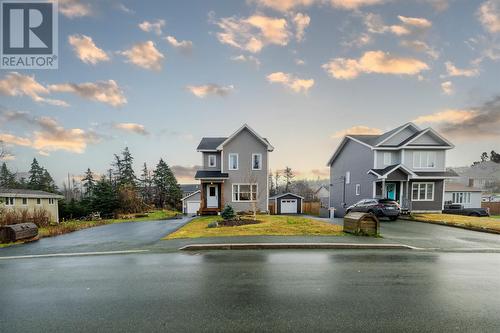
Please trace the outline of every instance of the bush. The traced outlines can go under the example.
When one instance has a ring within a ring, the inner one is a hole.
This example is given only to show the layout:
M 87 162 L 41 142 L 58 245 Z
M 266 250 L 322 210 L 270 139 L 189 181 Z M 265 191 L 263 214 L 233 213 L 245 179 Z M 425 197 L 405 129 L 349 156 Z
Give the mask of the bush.
M 222 218 L 225 220 L 231 220 L 235 218 L 236 216 L 234 209 L 229 205 L 226 205 L 224 209 L 221 214 Z
M 208 224 L 208 228 L 214 228 L 218 227 L 218 222 L 214 221 L 215 222 L 211 222 Z

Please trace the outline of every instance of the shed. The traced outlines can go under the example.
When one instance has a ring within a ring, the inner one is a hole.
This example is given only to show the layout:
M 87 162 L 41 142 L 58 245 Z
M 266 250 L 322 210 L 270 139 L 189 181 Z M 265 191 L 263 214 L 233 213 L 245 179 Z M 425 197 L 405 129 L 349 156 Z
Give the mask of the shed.
M 303 202 L 304 198 L 301 196 L 288 192 L 290 193 L 285 193 L 273 196 L 269 198 L 270 204 L 274 206 L 274 214 L 280 215 L 283 214 L 301 214 L 303 211 Z
M 200 209 L 201 197 L 200 190 L 197 190 L 181 199 L 183 212 L 185 214 L 197 214 L 199 209 Z

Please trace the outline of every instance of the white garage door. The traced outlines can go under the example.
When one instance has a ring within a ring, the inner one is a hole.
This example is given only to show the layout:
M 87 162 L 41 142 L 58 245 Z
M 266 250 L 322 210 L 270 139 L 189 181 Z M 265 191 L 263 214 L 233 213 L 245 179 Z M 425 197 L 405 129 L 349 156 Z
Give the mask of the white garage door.
M 284 199 L 282 200 L 281 201 L 281 213 L 285 214 L 290 213 L 294 214 L 297 213 L 297 200 L 295 199 Z
M 196 214 L 200 207 L 200 201 L 187 201 L 187 208 L 186 213 L 189 214 Z

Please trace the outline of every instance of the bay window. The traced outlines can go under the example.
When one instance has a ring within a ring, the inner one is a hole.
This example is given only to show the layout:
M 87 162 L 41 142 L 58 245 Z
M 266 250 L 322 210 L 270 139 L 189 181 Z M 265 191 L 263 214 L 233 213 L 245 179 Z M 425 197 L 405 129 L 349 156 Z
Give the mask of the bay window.
M 233 201 L 237 202 L 244 201 L 256 201 L 257 199 L 257 184 L 233 184 L 232 190 L 233 194 Z

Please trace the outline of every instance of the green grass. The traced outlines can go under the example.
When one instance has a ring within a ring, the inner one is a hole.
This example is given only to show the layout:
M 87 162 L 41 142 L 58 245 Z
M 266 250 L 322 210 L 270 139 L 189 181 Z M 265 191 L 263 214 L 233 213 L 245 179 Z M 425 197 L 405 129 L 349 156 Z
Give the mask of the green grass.
M 264 235 L 283 236 L 318 236 L 322 235 L 333 236 L 338 236 L 343 235 L 342 228 L 343 227 L 300 216 L 264 215 L 258 215 L 257 218 L 262 223 L 239 226 L 227 227 L 208 228 L 208 223 L 221 220 L 220 216 L 215 216 L 201 217 L 193 220 L 180 229 L 164 238 L 166 240 L 186 238 L 215 237 L 246 236 L 260 236 Z
M 494 216 L 492 217 L 478 217 L 457 215 L 447 214 L 415 214 L 411 216 L 415 220 L 422 222 L 445 224 L 458 226 L 465 227 L 473 229 L 479 228 L 488 229 L 500 232 L 500 218 Z

